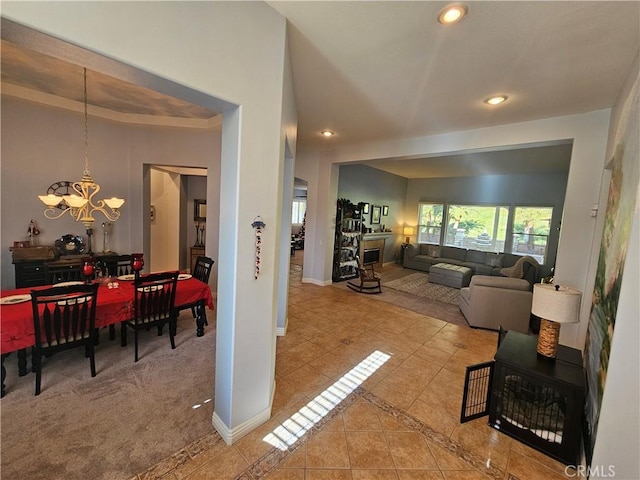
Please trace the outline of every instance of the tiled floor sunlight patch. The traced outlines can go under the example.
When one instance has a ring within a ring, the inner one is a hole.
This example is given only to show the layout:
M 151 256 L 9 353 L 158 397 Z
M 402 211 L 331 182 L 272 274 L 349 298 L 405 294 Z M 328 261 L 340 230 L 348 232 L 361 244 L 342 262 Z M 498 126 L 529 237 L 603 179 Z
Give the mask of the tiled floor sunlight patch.
M 330 412 L 377 370 L 391 357 L 387 354 L 379 351 L 374 351 L 346 374 L 294 414 L 273 431 L 264 437 L 265 441 L 281 450 L 285 451 Z

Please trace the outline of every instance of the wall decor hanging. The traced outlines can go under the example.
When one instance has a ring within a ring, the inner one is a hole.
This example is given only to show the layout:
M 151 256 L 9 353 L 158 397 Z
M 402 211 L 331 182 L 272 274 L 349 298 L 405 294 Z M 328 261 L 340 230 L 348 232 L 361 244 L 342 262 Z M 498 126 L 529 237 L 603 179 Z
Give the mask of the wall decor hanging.
M 254 278 L 257 279 L 259 275 L 260 271 L 260 262 L 261 240 L 262 232 L 266 225 L 263 221 L 261 216 L 256 216 L 251 226 L 255 229 L 256 241 L 256 254 L 255 265 Z
M 371 224 L 380 224 L 381 213 L 382 209 L 381 206 L 372 205 L 371 220 Z

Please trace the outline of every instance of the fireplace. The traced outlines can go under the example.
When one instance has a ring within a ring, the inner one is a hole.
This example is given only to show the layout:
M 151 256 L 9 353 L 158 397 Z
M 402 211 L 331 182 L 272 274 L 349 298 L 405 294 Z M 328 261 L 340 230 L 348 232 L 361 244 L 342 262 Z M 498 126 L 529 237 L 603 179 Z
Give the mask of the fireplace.
M 364 248 L 363 255 L 362 264 L 365 265 L 375 264 L 379 263 L 380 259 L 380 253 L 381 249 L 378 247 L 373 248 Z

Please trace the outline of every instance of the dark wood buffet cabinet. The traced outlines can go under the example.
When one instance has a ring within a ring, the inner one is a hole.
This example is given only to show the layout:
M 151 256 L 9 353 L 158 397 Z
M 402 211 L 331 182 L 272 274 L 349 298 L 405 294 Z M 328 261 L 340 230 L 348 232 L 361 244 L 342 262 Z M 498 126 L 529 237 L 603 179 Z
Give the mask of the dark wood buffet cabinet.
M 58 256 L 54 247 L 25 247 L 23 248 L 12 248 L 12 263 L 14 264 L 15 278 L 15 288 L 24 288 L 45 285 L 49 283 L 46 277 L 47 270 L 53 267 L 58 271 L 64 272 L 66 270 L 72 271 L 80 268 L 82 264 L 82 260 L 89 255 L 85 254 Z M 113 251 L 108 253 L 95 253 L 92 257 L 99 258 L 119 255 Z

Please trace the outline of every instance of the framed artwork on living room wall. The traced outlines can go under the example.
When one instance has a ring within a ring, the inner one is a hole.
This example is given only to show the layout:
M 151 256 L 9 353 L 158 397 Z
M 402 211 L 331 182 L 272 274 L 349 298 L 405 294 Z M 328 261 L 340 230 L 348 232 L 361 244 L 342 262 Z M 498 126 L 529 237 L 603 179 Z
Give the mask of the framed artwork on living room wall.
M 372 211 L 371 214 L 371 224 L 380 224 L 381 212 L 381 206 L 378 206 L 375 205 L 371 206 Z
M 389 206 L 385 205 L 382 208 L 382 216 L 388 216 L 389 212 Z

